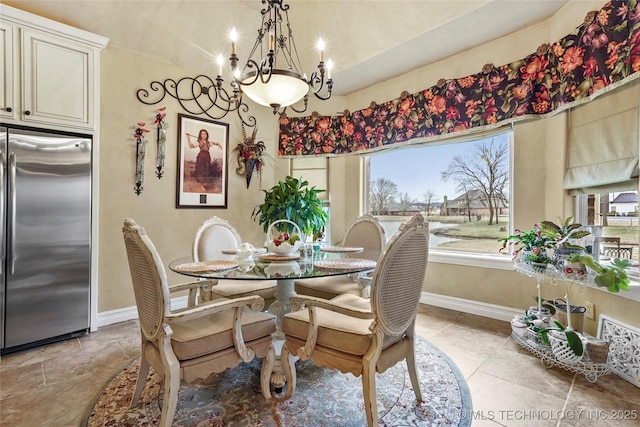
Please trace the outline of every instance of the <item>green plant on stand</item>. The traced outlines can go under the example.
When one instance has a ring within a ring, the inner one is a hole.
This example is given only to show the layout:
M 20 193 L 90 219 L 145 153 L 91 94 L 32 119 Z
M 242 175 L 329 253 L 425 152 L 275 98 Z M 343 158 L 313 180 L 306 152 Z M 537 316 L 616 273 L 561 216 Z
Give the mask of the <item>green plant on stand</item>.
M 584 254 L 585 248 L 572 242 L 572 240 L 583 238 L 591 234 L 589 231 L 582 229 L 582 224 L 573 222 L 573 217 L 568 217 L 557 224 L 551 221 L 542 221 L 540 224 L 542 234 L 552 240 L 554 248 L 553 255 L 553 260 L 557 267 L 562 269 L 562 265 L 566 257 L 574 253 Z
M 542 340 L 545 345 L 549 345 L 548 334 L 551 331 L 557 331 L 563 333 L 566 338 L 568 346 L 573 352 L 577 356 L 582 356 L 584 351 L 584 347 L 581 339 L 578 333 L 574 330 L 570 328 L 566 328 L 558 321 L 554 319 L 553 322 L 556 326 L 551 326 L 540 328 L 534 331 L 539 334 L 542 338 Z
M 576 252 L 569 255 L 565 258 L 563 265 L 558 265 L 558 267 L 561 267 L 563 272 L 567 274 L 575 274 L 579 276 L 586 274 L 586 267 L 582 260 L 584 255 L 580 252 Z
M 514 259 L 521 255 L 529 253 L 533 251 L 537 256 L 545 253 L 547 248 L 551 248 L 553 242 L 548 237 L 543 235 L 540 225 L 536 224 L 528 231 L 523 231 L 519 229 L 515 229 L 515 234 L 500 239 L 497 241 L 503 243 L 500 253 L 507 248 L 508 244 L 512 250 L 512 255 Z
M 552 262 L 552 260 L 546 256 L 542 255 L 538 255 L 534 253 L 526 254 L 522 259 L 525 263 L 529 263 L 534 270 L 541 272 L 546 270 L 548 264 Z
M 600 287 L 606 287 L 609 292 L 616 293 L 622 290 L 630 291 L 629 285 L 630 281 L 626 271 L 631 265 L 630 260 L 616 258 L 611 261 L 611 265 L 605 266 L 597 262 L 591 257 L 591 256 L 585 255 L 581 257 L 581 262 L 594 271 L 596 275 L 593 282 Z
M 551 221 L 543 221 L 539 224 L 543 235 L 547 237 L 553 241 L 556 248 L 574 249 L 579 250 L 584 250 L 584 247 L 571 243 L 571 240 L 583 238 L 591 234 L 588 230 L 581 230 L 582 224 L 576 223 L 573 222 L 573 217 L 569 217 L 564 220 L 559 221 L 559 225 Z
M 309 186 L 308 181 L 301 180 L 288 176 L 269 190 L 262 190 L 265 194 L 264 202 L 254 208 L 252 219 L 258 221 L 263 227 L 265 234 L 274 221 L 286 219 L 298 225 L 305 236 L 311 237 L 315 241 L 327 223 L 328 216 L 323 207 L 323 201 L 319 199 L 318 194 L 327 191 Z M 291 228 L 281 230 L 282 231 L 292 232 Z

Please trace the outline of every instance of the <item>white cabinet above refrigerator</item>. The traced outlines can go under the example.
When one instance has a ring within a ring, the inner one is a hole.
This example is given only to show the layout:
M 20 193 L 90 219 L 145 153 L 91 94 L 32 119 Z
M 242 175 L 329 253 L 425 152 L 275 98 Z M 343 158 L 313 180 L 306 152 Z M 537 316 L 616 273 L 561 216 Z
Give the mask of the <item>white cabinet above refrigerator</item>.
M 0 24 L 0 51 L 3 59 L 0 71 L 0 118 L 9 123 L 60 128 L 79 131 L 95 131 L 98 107 L 95 95 L 99 79 L 99 54 L 109 39 L 49 20 L 31 15 L 0 4 L 2 17 Z

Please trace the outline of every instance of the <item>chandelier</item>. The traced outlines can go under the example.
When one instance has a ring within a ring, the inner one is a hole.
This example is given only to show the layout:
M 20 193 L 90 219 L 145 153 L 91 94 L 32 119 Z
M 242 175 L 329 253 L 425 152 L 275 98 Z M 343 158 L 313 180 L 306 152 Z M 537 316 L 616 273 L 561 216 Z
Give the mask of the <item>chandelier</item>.
M 318 43 L 319 57 L 317 68 L 308 76 L 303 73 L 288 14 L 289 6 L 282 0 L 261 0 L 266 7 L 261 10 L 262 20 L 255 43 L 245 64 L 239 68 L 239 59 L 236 52 L 237 33 L 234 28 L 230 33 L 231 45 L 230 61 L 232 75 L 229 91 L 224 87 L 223 70 L 224 60 L 221 54 L 217 57 L 218 73 L 215 79 L 205 75 L 194 77 L 185 77 L 179 80 L 167 79 L 163 82 L 155 81 L 150 84 L 150 90 L 142 89 L 137 90 L 137 96 L 140 101 L 148 105 L 158 104 L 168 95 L 178 100 L 184 109 L 193 114 L 204 114 L 215 119 L 222 118 L 230 112 L 237 112 L 244 125 L 255 126 L 255 117 L 247 115 L 249 107 L 242 98 L 245 94 L 255 103 L 272 108 L 274 114 L 278 113 L 283 114 L 288 107 L 299 113 L 306 112 L 310 94 L 321 100 L 328 100 L 332 94 L 331 61 L 324 62 L 324 43 L 321 38 Z M 150 99 L 150 91 L 159 93 Z M 302 105 L 298 107 L 294 105 L 301 101 Z

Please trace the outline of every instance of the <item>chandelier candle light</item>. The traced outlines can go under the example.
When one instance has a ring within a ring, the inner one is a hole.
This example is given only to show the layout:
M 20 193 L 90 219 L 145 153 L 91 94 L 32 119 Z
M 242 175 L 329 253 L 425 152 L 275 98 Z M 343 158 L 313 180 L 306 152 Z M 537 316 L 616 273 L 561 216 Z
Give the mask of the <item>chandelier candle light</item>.
M 261 10 L 262 20 L 255 43 L 244 66 L 240 67 L 237 51 L 238 32 L 233 28 L 229 36 L 231 45 L 230 61 L 232 75 L 229 92 L 223 85 L 224 60 L 222 55 L 217 56 L 217 75 L 214 79 L 205 75 L 200 75 L 194 78 L 186 77 L 177 80 L 167 79 L 163 82 L 153 81 L 150 85 L 150 90 L 142 89 L 137 90 L 137 97 L 144 104 L 153 105 L 162 101 L 167 94 L 179 101 L 182 108 L 193 114 L 204 114 L 214 119 L 220 119 L 232 111 L 236 112 L 245 126 L 254 127 L 256 123 L 255 117 L 247 115 L 249 108 L 242 98 L 244 94 L 258 104 L 272 108 L 274 114 L 284 114 L 288 107 L 299 113 L 306 112 L 310 93 L 320 100 L 327 100 L 331 97 L 333 85 L 331 74 L 332 63 L 329 59 L 325 65 L 324 56 L 325 43 L 321 38 L 318 43 L 319 59 L 317 67 L 309 76 L 303 72 L 288 14 L 290 6 L 282 0 L 261 0 L 266 7 Z M 149 100 L 151 93 L 157 93 L 157 99 Z M 294 104 L 302 101 L 302 105 L 295 108 Z
M 230 61 L 235 83 L 239 85 L 241 91 L 258 104 L 271 107 L 275 113 L 304 99 L 304 108 L 299 110 L 291 106 L 294 111 L 302 112 L 306 110 L 309 93 L 312 92 L 318 99 L 325 100 L 330 98 L 333 85 L 331 77 L 331 60 L 325 67 L 324 56 L 324 42 L 321 38 L 318 43 L 319 57 L 318 70 L 313 72 L 309 78 L 302 71 L 288 14 L 289 6 L 281 0 L 262 0 L 262 4 L 267 4 L 267 8 L 262 10 L 262 24 L 258 32 L 258 36 L 248 59 L 242 71 L 237 68 L 238 58 L 236 52 L 237 33 L 234 27 L 230 33 L 231 47 Z M 222 70 L 220 66 L 217 81 L 221 81 Z M 267 43 L 266 38 L 268 34 L 268 49 L 263 48 Z M 259 57 L 254 58 L 259 51 Z M 277 68 L 283 65 L 287 68 Z

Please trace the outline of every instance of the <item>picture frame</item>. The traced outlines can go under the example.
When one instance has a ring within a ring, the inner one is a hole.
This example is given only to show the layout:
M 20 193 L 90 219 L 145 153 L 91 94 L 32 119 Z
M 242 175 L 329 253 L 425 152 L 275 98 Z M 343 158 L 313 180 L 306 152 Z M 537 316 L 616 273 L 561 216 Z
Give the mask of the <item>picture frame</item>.
M 176 181 L 176 208 L 227 208 L 228 181 L 229 125 L 230 124 L 208 119 L 180 114 L 178 114 L 178 158 Z

